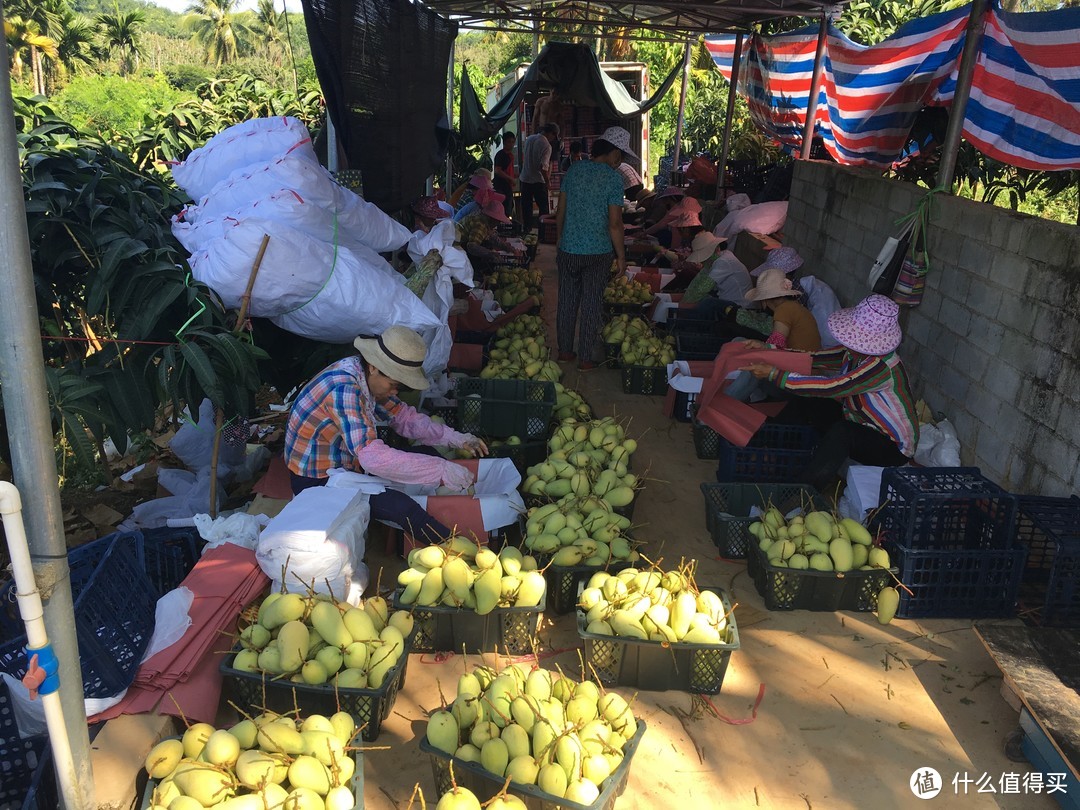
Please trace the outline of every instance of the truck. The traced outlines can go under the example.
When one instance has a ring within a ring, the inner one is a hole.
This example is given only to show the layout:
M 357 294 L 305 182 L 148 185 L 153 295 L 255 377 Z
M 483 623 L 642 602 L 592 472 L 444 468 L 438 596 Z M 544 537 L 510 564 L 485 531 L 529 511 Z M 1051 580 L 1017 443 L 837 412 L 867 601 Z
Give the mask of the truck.
M 621 126 L 630 132 L 632 142 L 642 162 L 634 167 L 642 175 L 647 189 L 653 185 L 649 172 L 649 138 L 648 113 L 625 119 L 602 119 L 596 113 L 597 108 L 568 102 L 564 102 L 560 138 L 560 155 L 552 157 L 552 177 L 549 192 L 557 196 L 562 174 L 558 165 L 560 158 L 569 154 L 570 142 L 584 138 L 590 143 L 607 128 L 614 125 Z M 633 99 L 643 101 L 650 95 L 648 66 L 640 62 L 600 62 L 600 67 L 608 76 L 622 84 Z M 518 152 L 517 167 L 520 172 L 520 147 L 526 137 L 533 134 L 532 121 L 533 108 L 538 98 L 547 94 L 549 88 L 528 89 L 523 96 L 515 113 L 504 125 L 503 130 L 513 132 L 517 135 Z M 511 72 L 501 78 L 486 98 L 487 109 L 491 109 L 525 74 L 531 63 L 521 63 Z M 500 147 L 495 145 L 492 149 L 492 156 Z

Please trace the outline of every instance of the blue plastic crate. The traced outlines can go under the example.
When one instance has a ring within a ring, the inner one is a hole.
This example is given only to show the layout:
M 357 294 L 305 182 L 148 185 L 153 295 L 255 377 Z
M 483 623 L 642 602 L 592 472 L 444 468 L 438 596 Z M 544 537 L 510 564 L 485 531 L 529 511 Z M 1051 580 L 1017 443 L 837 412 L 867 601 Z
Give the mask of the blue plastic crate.
M 1080 497 L 1056 498 L 1021 495 L 1018 499 L 1016 540 L 1028 550 L 1020 595 L 1021 606 L 1027 609 L 1025 615 L 1043 626 L 1080 627 Z
M 943 468 L 894 467 L 883 470 L 879 501 L 883 506 L 873 520 L 873 528 L 882 532 L 888 540 L 911 549 L 959 550 L 988 549 L 1008 550 L 1012 548 L 1016 527 L 1016 498 L 983 476 L 978 468 Z
M 179 586 L 198 561 L 201 548 L 205 543 L 195 528 L 161 528 L 142 531 L 138 551 L 140 563 L 153 585 L 159 597 Z
M 809 463 L 817 444 L 817 434 L 810 426 L 777 424 L 766 422 L 751 439 L 746 447 L 738 447 L 717 433 L 718 455 L 717 481 L 721 483 L 738 482 L 765 483 L 782 483 L 799 480 L 804 467 Z
M 123 533 L 92 542 L 69 553 L 73 602 L 85 697 L 101 698 L 115 695 L 130 685 L 154 628 L 157 594 L 139 559 L 139 546 L 143 537 L 138 533 Z M 19 634 L 0 649 L 0 670 L 20 679 L 25 673 L 26 661 L 20 650 L 26 644 L 25 635 Z

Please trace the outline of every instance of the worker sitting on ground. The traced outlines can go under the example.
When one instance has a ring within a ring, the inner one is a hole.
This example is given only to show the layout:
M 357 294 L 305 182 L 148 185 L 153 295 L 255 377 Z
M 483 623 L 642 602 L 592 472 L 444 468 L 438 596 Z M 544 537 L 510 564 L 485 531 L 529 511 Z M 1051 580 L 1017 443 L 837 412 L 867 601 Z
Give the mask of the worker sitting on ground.
M 396 395 L 403 389 L 425 390 L 429 384 L 423 370 L 426 348 L 422 337 L 406 327 L 394 326 L 377 337 L 357 337 L 353 343 L 360 355 L 351 355 L 328 366 L 305 385 L 292 408 L 287 425 L 284 453 L 293 493 L 328 483 L 330 470 L 337 468 L 379 476 L 399 484 L 420 484 L 463 492 L 474 483 L 470 471 L 440 457 L 430 446 L 461 447 L 474 456 L 487 456 L 488 446 L 474 435 L 461 433 L 437 423 L 405 403 Z M 449 536 L 450 530 L 428 514 L 415 500 L 399 490 L 389 489 L 370 497 L 372 519 L 397 525 L 418 544 L 433 543 Z M 394 432 L 427 446 L 406 451 L 390 448 L 377 435 L 376 420 L 388 421 Z

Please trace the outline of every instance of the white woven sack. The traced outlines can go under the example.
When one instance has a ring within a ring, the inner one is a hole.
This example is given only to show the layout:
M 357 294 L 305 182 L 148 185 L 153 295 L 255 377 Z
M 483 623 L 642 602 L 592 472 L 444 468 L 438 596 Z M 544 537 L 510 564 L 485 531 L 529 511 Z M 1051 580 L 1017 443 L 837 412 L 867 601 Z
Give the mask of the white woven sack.
M 186 159 L 172 168 L 172 173 L 177 185 L 195 200 L 199 200 L 210 192 L 214 186 L 235 172 L 253 164 L 263 164 L 287 154 L 295 154 L 307 160 L 317 162 L 311 143 L 311 137 L 305 125 L 295 117 L 282 117 L 252 119 L 228 128 L 212 138 L 203 146 L 192 151 Z
M 196 225 L 202 218 L 223 216 L 246 210 L 253 205 L 265 205 L 265 200 L 279 200 L 287 192 L 298 205 L 324 209 L 331 223 L 336 210 L 338 229 L 343 244 L 362 244 L 379 252 L 393 251 L 405 244 L 410 237 L 408 228 L 387 215 L 378 207 L 338 184 L 329 172 L 305 155 L 305 148 L 298 148 L 291 153 L 262 164 L 245 167 L 215 186 L 210 193 L 184 211 L 183 219 Z M 289 222 L 293 212 L 285 210 L 280 215 Z M 278 215 L 264 210 L 259 212 L 270 219 Z

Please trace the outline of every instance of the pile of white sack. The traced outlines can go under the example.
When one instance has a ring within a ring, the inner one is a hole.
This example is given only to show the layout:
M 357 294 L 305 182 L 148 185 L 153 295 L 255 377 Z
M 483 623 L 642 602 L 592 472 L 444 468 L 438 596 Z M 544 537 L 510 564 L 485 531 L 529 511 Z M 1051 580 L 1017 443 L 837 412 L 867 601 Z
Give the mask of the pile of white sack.
M 418 235 L 338 183 L 317 161 L 306 126 L 295 118 L 252 119 L 221 132 L 171 170 L 177 183 L 195 202 L 173 217 L 173 233 L 186 249 L 194 277 L 214 290 L 229 309 L 239 306 L 264 234 L 271 236 L 253 288 L 248 311 L 300 336 L 335 343 L 349 343 L 360 334 L 379 334 L 394 324 L 409 327 L 423 334 L 430 348 L 425 370 L 434 377 L 449 359 L 450 337 L 446 323 L 453 278 L 472 287 L 472 269 L 464 253 L 455 247 L 453 226 Z M 432 248 L 443 254 L 443 265 L 422 300 L 405 286 L 404 279 L 380 254 L 406 247 L 416 262 Z

